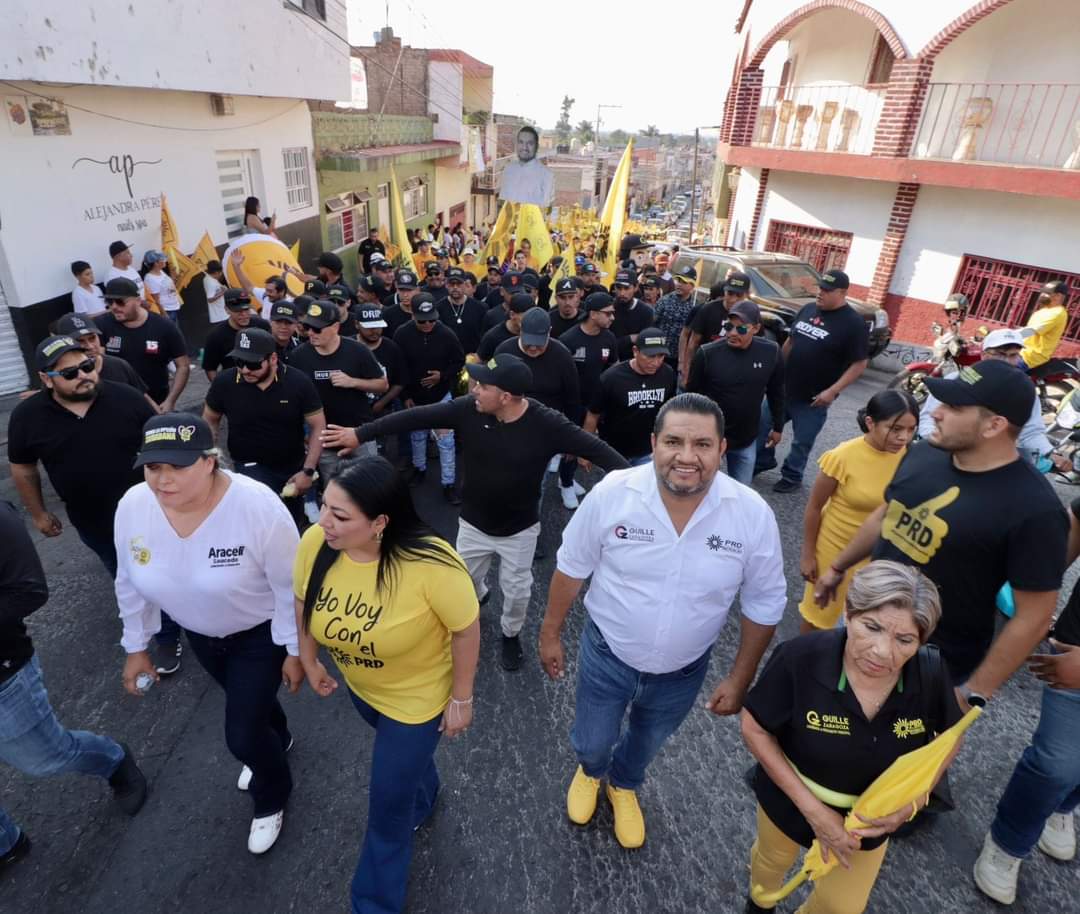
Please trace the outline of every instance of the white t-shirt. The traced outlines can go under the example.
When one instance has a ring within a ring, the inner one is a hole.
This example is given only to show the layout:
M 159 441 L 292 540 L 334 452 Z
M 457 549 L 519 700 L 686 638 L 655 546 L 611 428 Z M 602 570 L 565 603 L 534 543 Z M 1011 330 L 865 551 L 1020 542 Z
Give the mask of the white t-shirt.
M 504 200 L 540 205 L 545 208 L 551 206 L 554 196 L 554 179 L 552 171 L 539 160 L 535 158 L 524 164 L 517 159 L 507 165 L 502 175 L 499 192 L 499 197 Z
M 294 522 L 278 495 L 263 483 L 224 470 L 231 484 L 218 504 L 195 532 L 183 539 L 177 535 L 145 481 L 129 489 L 118 505 L 114 527 L 118 561 L 115 589 L 123 628 L 122 645 L 128 653 L 145 650 L 153 635 L 160 630 L 160 614 L 163 609 L 184 628 L 210 637 L 222 637 L 251 629 L 270 620 L 273 641 L 297 656 L 298 650 L 292 587 L 292 566 L 300 539 Z
M 214 324 L 227 320 L 228 316 L 225 306 L 225 300 L 223 295 L 215 301 L 210 300 L 224 290 L 225 286 L 209 274 L 204 274 L 203 279 L 204 290 L 208 305 L 208 315 L 210 323 Z
M 88 314 L 98 314 L 107 310 L 102 291 L 98 285 L 92 284 L 88 289 L 77 284 L 72 293 L 73 308 L 75 313 Z
M 779 533 L 773 512 L 758 493 L 719 472 L 680 537 L 675 531 L 659 492 L 653 463 L 610 473 L 586 496 L 565 529 L 557 556 L 558 570 L 575 579 L 593 578 L 584 600 L 585 609 L 618 659 L 640 672 L 660 674 L 676 671 L 698 659 L 716 641 L 737 593 L 743 616 L 762 625 L 775 625 L 782 619 L 788 596 Z
M 182 303 L 172 278 L 166 273 L 157 274 L 150 272 L 145 275 L 145 285 L 154 296 L 160 306 L 167 311 L 178 311 L 181 307 Z
M 106 273 L 105 283 L 114 278 L 121 277 L 127 278 L 135 282 L 139 289 L 139 293 L 140 297 L 144 296 L 144 283 L 142 278 L 134 267 L 130 266 L 123 270 L 117 269 L 114 265 L 110 265 Z

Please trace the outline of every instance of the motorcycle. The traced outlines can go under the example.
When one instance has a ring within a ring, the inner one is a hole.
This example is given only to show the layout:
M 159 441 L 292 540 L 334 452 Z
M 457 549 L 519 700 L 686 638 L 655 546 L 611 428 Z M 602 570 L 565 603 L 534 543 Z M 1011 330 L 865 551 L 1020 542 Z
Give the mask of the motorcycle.
M 986 327 L 980 327 L 977 333 L 968 339 L 960 333 L 962 321 L 950 321 L 946 327 L 936 321 L 931 325 L 935 337 L 929 359 L 908 364 L 889 381 L 888 388 L 905 390 L 913 395 L 920 406 L 926 399 L 928 392 L 924 382 L 928 378 L 938 378 L 952 373 L 966 366 L 974 364 L 981 359 L 981 349 L 979 345 L 989 332 Z
M 1067 471 L 1054 470 L 1049 474 L 1056 481 L 1074 485 L 1080 485 L 1080 386 L 1062 399 L 1047 429 L 1047 435 L 1054 448 L 1054 453 L 1065 457 L 1071 464 L 1071 469 Z

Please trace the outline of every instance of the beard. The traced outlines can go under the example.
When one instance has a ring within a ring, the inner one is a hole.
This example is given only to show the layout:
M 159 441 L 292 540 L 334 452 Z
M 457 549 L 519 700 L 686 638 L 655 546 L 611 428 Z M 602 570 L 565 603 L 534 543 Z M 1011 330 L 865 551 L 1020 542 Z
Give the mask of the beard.
M 98 393 L 98 384 L 90 381 L 89 386 L 78 389 L 68 394 L 60 396 L 60 399 L 69 402 L 86 402 L 94 400 Z

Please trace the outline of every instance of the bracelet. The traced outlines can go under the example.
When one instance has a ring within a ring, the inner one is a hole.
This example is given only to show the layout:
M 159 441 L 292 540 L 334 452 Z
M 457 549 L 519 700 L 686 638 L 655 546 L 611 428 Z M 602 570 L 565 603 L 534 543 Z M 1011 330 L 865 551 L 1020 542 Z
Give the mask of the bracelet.
M 453 704 L 464 705 L 471 705 L 473 702 L 473 697 L 469 697 L 468 699 L 458 699 L 451 697 L 449 701 Z

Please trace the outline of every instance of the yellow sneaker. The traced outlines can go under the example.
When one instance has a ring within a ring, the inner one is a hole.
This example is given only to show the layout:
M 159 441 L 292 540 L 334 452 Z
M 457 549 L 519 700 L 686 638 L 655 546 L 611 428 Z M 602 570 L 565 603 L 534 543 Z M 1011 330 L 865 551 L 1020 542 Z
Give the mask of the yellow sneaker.
M 585 775 L 583 768 L 579 765 L 568 790 L 567 799 L 567 812 L 571 821 L 579 825 L 586 825 L 592 818 L 596 810 L 600 781 Z
M 645 840 L 645 824 L 635 791 L 607 785 L 606 792 L 614 813 L 614 829 L 616 837 L 621 846 L 628 849 L 640 848 Z

